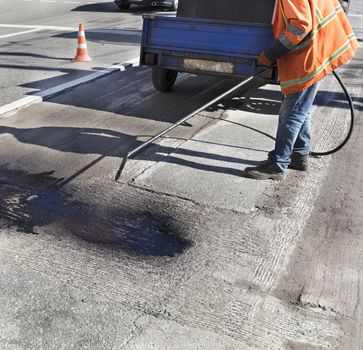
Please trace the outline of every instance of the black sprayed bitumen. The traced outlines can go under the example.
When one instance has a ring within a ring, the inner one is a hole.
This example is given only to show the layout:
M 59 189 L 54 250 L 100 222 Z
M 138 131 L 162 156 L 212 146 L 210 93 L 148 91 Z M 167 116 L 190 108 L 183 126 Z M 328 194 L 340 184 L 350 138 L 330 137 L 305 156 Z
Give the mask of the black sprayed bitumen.
M 0 179 L 0 225 L 10 227 L 21 233 L 36 234 L 39 227 L 50 225 L 56 226 L 59 232 L 70 233 L 86 241 L 102 245 L 116 246 L 126 252 L 135 255 L 159 257 L 173 257 L 182 253 L 192 245 L 191 241 L 187 239 L 187 225 L 182 225 L 172 217 L 155 209 L 132 208 L 132 203 L 126 206 L 122 203 L 116 207 L 110 203 L 110 207 L 99 210 L 88 203 L 76 199 L 63 188 L 58 188 L 54 185 L 59 179 L 52 178 L 51 173 L 27 174 L 17 172 L 16 176 L 2 173 Z M 14 183 L 13 178 L 17 178 L 17 184 Z
M 94 213 L 77 218 L 82 220 L 77 225 L 78 229 L 75 229 L 74 220 L 72 224 L 73 226 L 74 234 L 86 240 L 91 242 L 112 244 L 117 245 L 126 251 L 133 254 L 153 256 L 167 256 L 171 257 L 183 253 L 184 250 L 191 246 L 191 242 L 184 237 L 184 232 L 175 225 L 173 219 L 166 217 L 154 212 L 134 210 L 120 206 L 116 211 L 114 207 L 111 210 L 113 214 L 108 214 L 106 218 L 95 216 Z

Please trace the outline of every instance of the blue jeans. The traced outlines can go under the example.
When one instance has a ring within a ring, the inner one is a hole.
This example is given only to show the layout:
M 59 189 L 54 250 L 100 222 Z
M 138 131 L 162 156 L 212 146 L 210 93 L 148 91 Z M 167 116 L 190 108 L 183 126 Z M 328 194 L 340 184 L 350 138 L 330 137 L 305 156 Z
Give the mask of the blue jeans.
M 275 145 L 275 149 L 269 153 L 269 157 L 281 172 L 286 171 L 291 161 L 291 153 L 296 152 L 306 156 L 310 151 L 311 129 L 311 112 L 314 100 L 321 82 L 320 81 L 307 89 L 296 93 L 284 96 L 280 110 L 279 117 L 279 121 Z

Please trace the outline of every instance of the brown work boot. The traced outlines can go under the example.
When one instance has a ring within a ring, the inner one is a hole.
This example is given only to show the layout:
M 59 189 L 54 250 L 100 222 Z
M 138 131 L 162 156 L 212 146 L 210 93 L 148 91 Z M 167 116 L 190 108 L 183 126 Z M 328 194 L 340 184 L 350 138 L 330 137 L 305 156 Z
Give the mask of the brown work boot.
M 248 167 L 244 170 L 244 174 L 246 177 L 258 180 L 265 180 L 269 179 L 276 180 L 284 180 L 286 177 L 286 172 L 281 172 L 276 166 L 270 159 L 267 159 L 259 164 L 257 167 Z
M 291 162 L 289 166 L 289 168 L 296 170 L 303 171 L 308 171 L 309 169 L 309 154 L 303 155 L 299 153 L 295 152 L 291 154 Z

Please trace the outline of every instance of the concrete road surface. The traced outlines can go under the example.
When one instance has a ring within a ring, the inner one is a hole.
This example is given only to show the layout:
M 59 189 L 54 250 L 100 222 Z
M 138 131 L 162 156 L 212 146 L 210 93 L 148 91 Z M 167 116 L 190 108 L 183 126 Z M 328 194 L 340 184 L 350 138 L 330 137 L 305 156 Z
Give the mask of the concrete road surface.
M 232 96 L 198 115 L 129 161 L 119 183 L 114 182 L 115 172 L 126 153 L 163 129 L 234 85 L 237 81 L 181 74 L 172 93 L 163 94 L 152 89 L 150 69 L 135 67 L 85 84 L 45 101 L 2 116 L 0 120 L 0 337 L 1 349 L 191 349 L 308 349 L 363 349 L 362 276 L 363 147 L 362 126 L 362 52 L 361 48 L 355 59 L 339 71 L 353 97 L 357 118 L 352 139 L 340 153 L 325 158 L 311 158 L 311 170 L 306 173 L 291 170 L 285 182 L 255 181 L 242 176 L 243 169 L 264 159 L 273 145 L 281 97 L 278 87 L 270 85 Z M 349 108 L 336 81 L 330 75 L 323 83 L 314 108 L 314 150 L 328 150 L 341 141 L 349 123 Z M 358 19 L 362 6 L 351 3 L 352 14 Z M 355 24 L 359 38 L 363 39 L 359 24 Z

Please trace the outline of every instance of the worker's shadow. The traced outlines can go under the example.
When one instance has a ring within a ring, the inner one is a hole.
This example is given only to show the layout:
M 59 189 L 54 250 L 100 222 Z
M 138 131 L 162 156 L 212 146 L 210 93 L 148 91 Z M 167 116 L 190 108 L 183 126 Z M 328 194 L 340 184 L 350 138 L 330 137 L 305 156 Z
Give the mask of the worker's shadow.
M 67 152 L 79 154 L 90 154 L 99 155 L 94 160 L 71 176 L 67 179 L 59 179 L 58 185 L 64 185 L 90 168 L 105 157 L 116 157 L 123 158 L 131 150 L 137 147 L 142 143 L 138 138 L 147 139 L 153 135 L 140 135 L 136 136 L 110 130 L 106 129 L 70 127 L 47 127 L 25 128 L 17 128 L 5 126 L 0 126 L 0 135 L 5 134 L 13 135 L 17 140 L 23 144 L 31 144 L 44 147 L 61 152 Z M 201 160 L 214 160 L 236 164 L 256 165 L 255 161 L 203 151 L 185 149 L 181 147 L 177 149 L 156 144 L 152 144 L 146 152 L 141 152 L 136 158 L 141 159 L 150 160 L 150 156 L 153 160 L 177 164 L 202 170 L 233 175 L 238 175 L 239 170 L 232 167 L 226 167 L 202 164 Z M 268 150 L 244 147 L 199 140 L 192 141 L 201 144 L 225 147 L 231 147 L 251 150 L 259 152 L 265 152 Z M 273 137 L 261 131 L 235 122 L 231 122 L 243 128 L 247 128 L 254 132 L 273 139 Z M 51 167 L 51 158 L 46 166 Z M 181 159 L 180 156 L 186 156 L 188 159 Z M 191 161 L 190 157 L 196 158 L 196 161 Z M 49 168 L 43 170 L 48 172 Z M 65 167 L 69 166 L 65 163 Z
M 5 126 L 0 126 L 0 134 L 11 134 L 20 142 L 26 144 L 32 144 L 63 152 L 69 152 L 83 154 L 96 154 L 106 156 L 122 156 L 126 154 L 129 147 L 135 147 L 140 143 L 136 141 L 136 137 L 119 132 L 107 129 L 68 127 L 46 127 L 24 128 L 17 128 Z

